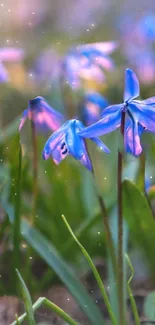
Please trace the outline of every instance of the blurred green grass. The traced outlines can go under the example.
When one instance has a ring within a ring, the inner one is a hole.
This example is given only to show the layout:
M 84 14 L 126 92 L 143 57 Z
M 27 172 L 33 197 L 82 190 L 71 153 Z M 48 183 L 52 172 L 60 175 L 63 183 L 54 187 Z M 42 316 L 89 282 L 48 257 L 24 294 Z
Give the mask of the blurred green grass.
M 39 164 L 39 190 L 35 228 L 31 230 L 32 196 L 33 185 L 32 170 L 32 147 L 30 133 L 30 129 L 27 125 L 21 135 L 23 154 L 22 163 L 20 200 L 21 200 L 20 218 L 23 225 L 20 241 L 20 253 L 18 266 L 33 296 L 47 290 L 51 286 L 57 283 L 63 283 L 68 286 L 69 281 L 63 268 L 63 263 L 72 272 L 80 277 L 87 268 L 86 264 L 81 253 L 69 235 L 61 219 L 61 215 L 64 214 L 76 235 L 93 259 L 100 256 L 104 261 L 108 260 L 102 219 L 97 201 L 91 174 L 71 158 L 67 158 L 60 166 L 55 166 L 52 161 L 43 162 L 41 155 L 46 136 L 38 136 Z M 33 84 L 28 77 L 28 72 L 41 50 L 51 46 L 58 49 L 60 54 L 64 54 L 71 45 L 75 43 L 109 40 L 118 38 L 113 26 L 108 25 L 108 14 L 103 24 L 99 24 L 91 33 L 85 32 L 79 36 L 69 39 L 68 34 L 52 30 L 52 26 L 49 21 L 31 30 L 17 28 L 7 29 L 2 32 L 1 40 L 6 39 L 10 32 L 13 45 L 16 39 L 23 45 L 27 53 L 25 61 L 14 68 L 9 64 L 7 68 L 11 76 L 11 82 L 6 85 L 0 85 L 0 198 L 5 200 L 4 210 L 0 213 L 0 247 L 1 251 L 0 262 L 0 272 L 2 281 L 0 281 L 0 296 L 9 295 L 17 295 L 18 291 L 13 282 L 14 269 L 17 265 L 14 257 L 13 242 L 14 227 L 8 219 L 9 212 L 6 207 L 14 208 L 17 190 L 16 186 L 18 163 L 19 144 L 18 137 L 18 125 L 22 111 L 27 107 L 27 102 L 30 98 L 40 95 L 46 98 L 51 105 L 64 112 L 65 102 L 62 106 L 61 90 L 56 87 L 43 87 Z M 127 221 L 127 228 L 129 232 L 126 245 L 131 252 L 138 248 L 143 256 L 143 263 L 148 265 L 149 272 L 148 276 L 153 278 L 155 273 L 154 260 L 154 229 L 149 212 L 144 213 L 140 193 L 133 187 L 130 191 L 131 198 L 126 194 L 126 207 L 124 211 Z M 104 141 L 111 151 L 111 155 L 106 155 L 100 152 L 93 146 L 89 145 L 94 163 L 98 187 L 104 198 L 110 217 L 117 206 L 117 193 L 116 182 L 117 156 L 118 148 L 122 145 L 118 131 L 104 137 Z M 119 50 L 113 55 L 116 63 L 116 69 L 107 75 L 107 84 L 101 91 L 108 99 L 110 103 L 117 103 L 122 101 L 123 78 L 124 68 L 126 63 Z M 145 134 L 142 139 L 145 150 L 147 171 L 146 175 L 153 185 L 155 181 L 155 137 L 150 134 Z M 124 177 L 140 182 L 140 160 L 127 155 L 125 159 L 124 170 Z M 155 84 L 147 86 L 143 85 L 141 89 L 141 97 L 146 98 L 154 95 Z M 50 259 L 52 254 L 57 257 L 58 267 L 54 259 Z M 18 78 L 14 78 L 15 68 Z M 141 215 L 146 219 L 144 225 Z M 77 296 L 80 302 L 80 290 Z M 72 110 L 72 100 L 69 104 Z M 135 201 L 131 201 L 132 195 Z

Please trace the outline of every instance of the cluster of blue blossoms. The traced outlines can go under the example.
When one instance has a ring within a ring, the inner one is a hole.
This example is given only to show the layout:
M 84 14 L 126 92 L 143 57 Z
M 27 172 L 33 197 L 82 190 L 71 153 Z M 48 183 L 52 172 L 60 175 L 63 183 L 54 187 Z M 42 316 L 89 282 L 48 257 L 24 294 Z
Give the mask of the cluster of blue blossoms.
M 135 99 L 140 95 L 139 82 L 137 76 L 132 70 L 128 69 L 125 72 L 125 86 L 123 103 L 110 106 L 104 108 L 100 119 L 96 122 L 86 127 L 82 122 L 77 119 L 73 119 L 66 121 L 63 115 L 50 107 L 42 97 L 37 97 L 29 101 L 28 108 L 24 111 L 19 128 L 21 130 L 27 118 L 32 120 L 37 130 L 46 130 L 55 131 L 46 142 L 43 152 L 43 159 L 47 160 L 47 159 L 52 158 L 55 163 L 59 164 L 66 156 L 70 155 L 81 162 L 87 169 L 92 170 L 92 164 L 87 149 L 85 138 L 88 138 L 96 143 L 103 152 L 110 153 L 109 149 L 106 146 L 98 137 L 111 132 L 121 127 L 122 114 L 125 114 L 124 129 L 124 144 L 125 150 L 136 156 L 140 156 L 142 149 L 140 138 L 143 132 L 155 132 L 155 97 L 140 101 L 141 100 Z M 103 104 L 100 100 L 96 102 L 100 107 L 100 103 Z

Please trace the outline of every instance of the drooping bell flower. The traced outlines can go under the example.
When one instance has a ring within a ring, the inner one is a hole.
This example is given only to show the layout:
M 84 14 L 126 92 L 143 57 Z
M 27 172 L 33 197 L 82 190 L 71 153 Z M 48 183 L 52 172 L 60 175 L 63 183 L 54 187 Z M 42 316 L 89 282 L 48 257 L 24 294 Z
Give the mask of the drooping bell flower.
M 63 124 L 61 128 L 54 132 L 51 136 L 47 141 L 44 147 L 43 154 L 43 159 L 46 160 L 50 158 L 51 157 L 56 164 L 60 164 L 60 163 L 66 156 L 70 155 L 80 162 L 82 164 L 89 170 L 91 171 L 92 169 L 92 165 L 87 149 L 85 141 L 79 134 L 80 129 L 81 130 L 85 128 L 82 122 L 78 120 L 74 119 L 72 119 Z M 105 152 L 105 153 L 109 153 L 110 151 L 109 150 L 103 142 L 99 139 L 95 137 L 92 137 L 91 140 L 95 142 L 99 148 Z
M 62 73 L 64 81 L 68 83 L 72 88 L 78 88 L 80 85 L 81 78 L 92 79 L 96 80 L 102 83 L 105 79 L 103 70 L 111 70 L 114 66 L 112 59 L 108 56 L 117 48 L 117 42 L 102 42 L 100 43 L 95 43 L 80 45 L 70 50 L 64 59 L 62 67 L 63 73 Z
M 129 149 L 132 154 L 136 156 L 140 155 L 142 151 L 142 147 L 140 141 L 140 137 L 144 130 L 145 131 L 155 132 L 155 96 L 142 101 L 136 99 L 139 95 L 140 91 L 139 86 L 139 82 L 135 73 L 131 70 L 127 69 L 125 73 L 125 83 L 124 98 L 124 102 L 120 104 L 110 106 L 105 109 L 102 114 L 102 119 L 96 123 L 84 129 L 79 132 L 81 136 L 88 138 L 96 136 L 100 136 L 105 134 L 111 132 L 120 127 L 121 123 L 122 113 L 123 111 L 125 114 L 125 131 L 124 135 L 125 147 Z
M 103 111 L 108 105 L 108 101 L 100 94 L 96 92 L 89 92 L 85 95 L 84 100 L 81 109 L 82 120 L 83 120 L 85 125 L 88 126 L 96 122 L 101 118 L 101 114 Z
M 55 110 L 47 103 L 43 97 L 38 96 L 38 97 L 28 101 L 28 107 L 23 113 L 19 127 L 19 131 L 21 130 L 27 119 L 32 120 L 34 124 L 37 131 L 42 132 L 54 131 L 58 129 L 63 123 L 64 119 L 63 115 L 59 112 Z

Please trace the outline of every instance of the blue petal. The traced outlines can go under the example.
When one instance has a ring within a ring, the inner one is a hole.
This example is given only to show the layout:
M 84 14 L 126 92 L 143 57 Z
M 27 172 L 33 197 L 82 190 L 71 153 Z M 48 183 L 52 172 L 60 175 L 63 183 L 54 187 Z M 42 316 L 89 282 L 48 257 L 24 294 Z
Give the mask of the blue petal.
M 66 133 L 66 144 L 69 152 L 75 159 L 80 160 L 84 154 L 84 148 L 82 144 L 83 143 L 83 139 L 77 134 L 81 128 L 81 122 L 79 126 L 79 124 L 78 121 L 74 120 L 73 121 L 70 125 Z
M 129 152 L 135 156 L 139 156 L 141 154 L 142 150 L 141 144 L 140 141 L 140 137 L 144 130 L 144 128 L 133 120 L 132 120 L 128 118 L 126 122 L 125 129 L 125 140 L 124 138 L 125 143 L 125 147 L 127 152 Z
M 113 114 L 111 113 L 115 113 L 119 111 L 123 111 L 122 110 L 124 106 L 124 102 L 123 104 L 118 104 L 109 106 L 105 108 L 101 114 L 101 116 L 102 118 L 107 117 L 107 116 Z
M 92 137 L 94 138 L 89 138 L 96 143 L 102 151 L 108 154 L 110 153 L 110 151 L 106 145 L 98 138 L 96 137 Z
M 28 109 L 25 109 L 27 110 L 23 110 L 25 111 L 23 112 L 19 127 L 19 131 L 21 131 L 21 128 L 22 130 L 24 123 L 25 125 L 26 120 L 28 117 Z
M 128 108 L 132 115 L 136 121 L 149 131 L 151 132 L 155 132 L 155 107 L 150 105 L 144 105 L 140 103 L 138 104 L 133 102 L 129 104 Z
M 79 132 L 80 135 L 87 138 L 97 137 L 108 133 L 113 131 L 119 127 L 120 127 L 121 121 L 121 112 L 122 104 L 118 105 L 115 105 L 111 106 L 104 110 L 103 114 L 102 115 L 103 118 L 96 123 L 90 126 L 85 128 Z M 107 115 L 106 113 L 107 111 Z
M 63 126 L 52 134 L 47 141 L 44 147 L 44 149 L 42 155 L 44 160 L 46 160 L 50 158 L 52 152 L 59 144 L 61 140 L 61 139 L 65 134 L 70 124 L 68 120 Z
M 66 147 L 63 148 L 63 151 L 62 149 L 62 145 L 66 146 L 65 145 L 65 137 L 61 138 L 61 139 L 57 145 L 53 150 L 51 153 L 52 159 L 53 157 L 53 160 L 57 165 L 69 155 L 69 153 Z
M 82 141 L 82 144 L 84 153 L 81 159 L 80 158 L 80 163 L 86 167 L 89 171 L 92 171 L 92 163 L 90 159 L 89 154 L 88 154 L 86 145 L 85 141 Z
M 92 50 L 97 51 L 105 55 L 110 54 L 117 48 L 118 44 L 118 43 L 114 41 L 109 41 L 111 42 L 103 42 L 91 43 L 77 46 L 77 50 L 79 50 L 79 52 L 83 53 L 83 51 L 86 52 L 90 52 L 94 51 Z
M 138 101 L 142 104 L 146 104 L 145 105 L 147 104 L 150 105 L 154 105 L 155 107 L 155 96 L 154 96 L 152 97 L 151 97 L 145 100 L 141 101 Z
M 132 70 L 128 69 L 126 69 L 125 74 L 125 85 L 124 98 L 124 102 L 127 102 L 133 99 L 134 98 L 138 97 L 139 95 L 140 90 L 139 89 L 139 83 L 138 79 L 136 75 Z

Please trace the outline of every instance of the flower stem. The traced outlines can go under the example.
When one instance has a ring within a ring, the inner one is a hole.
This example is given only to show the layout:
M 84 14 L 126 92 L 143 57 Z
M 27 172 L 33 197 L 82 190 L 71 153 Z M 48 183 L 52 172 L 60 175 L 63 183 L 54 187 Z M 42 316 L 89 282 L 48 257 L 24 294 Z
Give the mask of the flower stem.
M 108 216 L 107 211 L 104 200 L 100 194 L 99 194 L 97 189 L 95 185 L 96 194 L 97 192 L 97 197 L 100 207 L 101 213 L 102 213 L 104 228 L 107 244 L 107 246 L 109 250 L 110 255 L 112 263 L 113 269 L 115 275 L 116 277 L 117 271 L 117 266 L 115 252 L 112 236 L 109 224 Z M 95 180 L 95 174 L 93 169 L 92 172 L 94 178 Z
M 107 245 L 110 255 L 113 268 L 113 270 L 116 277 L 117 274 L 117 265 L 113 240 L 110 227 L 109 224 L 108 216 L 106 206 L 104 200 L 101 195 L 98 191 L 96 183 L 96 179 L 94 169 L 93 162 L 92 165 L 92 175 L 94 180 L 94 184 L 97 197 L 100 207 L 101 212 L 103 219 L 104 228 L 106 239 Z M 91 161 L 92 162 L 88 149 L 88 147 L 86 142 L 85 140 L 85 144 L 87 149 L 88 155 Z
M 37 204 L 38 186 L 38 168 L 37 157 L 38 159 L 37 145 L 36 130 L 35 125 L 33 121 L 31 121 L 32 137 L 33 156 L 33 195 L 32 218 L 31 220 L 34 225 L 35 221 L 36 215 Z
M 21 214 L 21 184 L 22 164 L 22 153 L 21 144 L 19 144 L 19 160 L 17 174 L 15 199 L 14 210 L 15 219 L 13 225 L 13 255 L 12 253 L 13 259 L 13 270 L 18 267 L 19 269 L 20 267 L 20 250 L 21 238 L 20 234 Z M 15 272 L 13 271 L 13 273 L 15 276 L 14 281 L 11 281 L 12 284 L 14 289 L 18 288 L 17 287 L 17 280 Z
M 123 268 L 123 216 L 122 197 L 122 177 L 123 159 L 123 155 L 121 151 L 119 149 L 118 154 L 118 177 L 117 181 L 118 187 L 118 290 L 119 310 L 119 325 L 124 325 L 124 318 L 125 320 L 124 313 L 124 287 Z M 124 136 L 125 116 L 125 112 L 122 112 L 121 125 L 121 133 L 123 137 L 123 141 L 124 140 Z
M 141 185 L 140 183 L 142 191 L 145 193 L 145 155 L 143 152 L 140 156 L 140 171 Z
M 106 239 L 108 244 L 108 248 L 110 253 L 113 269 L 115 276 L 116 274 L 116 269 L 117 271 L 116 264 L 116 259 L 114 246 L 111 232 L 108 220 L 107 209 L 106 209 L 104 201 L 101 195 L 98 194 L 98 202 L 99 200 L 100 207 L 102 214 L 104 227 L 105 231 Z

